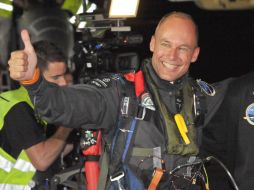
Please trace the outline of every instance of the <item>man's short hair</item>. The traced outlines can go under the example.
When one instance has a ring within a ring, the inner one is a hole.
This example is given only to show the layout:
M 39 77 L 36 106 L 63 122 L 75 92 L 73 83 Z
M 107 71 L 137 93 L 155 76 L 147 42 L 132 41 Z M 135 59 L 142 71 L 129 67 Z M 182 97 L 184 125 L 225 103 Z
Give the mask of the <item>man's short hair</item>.
M 49 63 L 56 62 L 62 62 L 66 63 L 67 62 L 67 58 L 66 57 L 60 49 L 54 44 L 48 41 L 42 40 L 43 41 L 34 42 L 33 45 L 37 56 L 38 62 L 38 67 L 43 71 L 47 69 L 49 64 Z
M 170 12 L 164 15 L 160 20 L 156 28 L 157 31 L 159 27 L 165 20 L 166 20 L 170 17 L 176 17 L 189 20 L 192 22 L 195 29 L 196 36 L 197 42 L 198 44 L 199 36 L 199 32 L 198 27 L 195 21 L 191 15 L 184 12 L 177 11 L 174 11 Z

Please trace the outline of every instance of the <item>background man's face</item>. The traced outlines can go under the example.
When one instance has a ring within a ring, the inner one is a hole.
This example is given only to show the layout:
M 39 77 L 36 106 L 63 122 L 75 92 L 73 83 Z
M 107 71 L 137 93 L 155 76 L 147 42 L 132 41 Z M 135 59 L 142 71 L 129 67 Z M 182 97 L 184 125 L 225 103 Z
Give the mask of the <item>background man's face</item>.
M 66 80 L 64 76 L 66 72 L 66 64 L 63 62 L 51 62 L 50 64 L 49 62 L 47 69 L 43 71 L 43 75 L 46 80 L 50 82 L 54 83 L 60 86 L 64 86 L 67 85 L 67 84 Z

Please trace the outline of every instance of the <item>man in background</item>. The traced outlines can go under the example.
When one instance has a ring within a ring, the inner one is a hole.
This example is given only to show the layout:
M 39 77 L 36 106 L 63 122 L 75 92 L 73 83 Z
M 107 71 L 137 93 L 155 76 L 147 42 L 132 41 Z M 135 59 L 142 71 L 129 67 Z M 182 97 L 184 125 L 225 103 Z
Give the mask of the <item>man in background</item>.
M 228 87 L 228 90 L 220 107 L 206 127 L 203 132 L 203 136 L 202 151 L 209 155 L 213 155 L 224 163 L 232 174 L 240 190 L 246 190 L 253 189 L 254 183 L 254 168 L 253 166 L 254 154 L 254 91 L 253 80 L 254 82 L 254 73 L 253 71 L 233 80 Z M 231 185 L 230 187 L 221 189 L 237 189 Z M 214 176 L 217 181 L 221 180 L 220 176 Z
M 22 86 L 19 89 L 2 93 L 0 100 L 0 118 L 1 124 L 0 129 L 0 143 L 1 147 L 0 151 L 1 163 L 6 163 L 0 166 L 0 189 L 21 189 L 25 187 L 29 189 L 36 186 L 41 177 L 40 175 L 34 175 L 36 171 L 46 171 L 57 158 L 63 150 L 66 144 L 66 140 L 71 130 L 63 127 L 58 127 L 55 133 L 51 137 L 47 138 L 45 135 L 45 130 L 46 124 L 34 110 L 26 90 Z M 55 45 L 45 41 L 42 41 L 34 43 L 35 51 L 38 57 L 38 65 L 45 79 L 60 86 L 66 85 L 66 81 L 64 77 L 66 70 L 66 60 L 63 54 Z M 32 180 L 33 177 L 37 179 Z
M 0 91 L 1 93 L 2 80 L 2 69 L 0 64 Z

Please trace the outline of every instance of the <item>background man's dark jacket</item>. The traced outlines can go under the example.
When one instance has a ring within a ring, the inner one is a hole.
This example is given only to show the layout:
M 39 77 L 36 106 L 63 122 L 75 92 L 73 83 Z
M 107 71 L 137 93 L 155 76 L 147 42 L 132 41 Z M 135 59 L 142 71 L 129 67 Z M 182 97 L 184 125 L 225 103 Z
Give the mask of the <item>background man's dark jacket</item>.
M 250 190 L 254 185 L 254 166 L 253 162 L 254 158 L 254 125 L 247 121 L 246 116 L 246 111 L 247 107 L 254 103 L 254 71 L 237 79 L 230 83 L 227 93 L 219 109 L 212 119 L 203 131 L 203 135 L 202 152 L 208 155 L 214 154 L 218 158 L 227 166 L 235 178 L 240 190 Z M 218 178 L 217 183 L 222 182 L 223 178 L 220 176 L 224 174 L 221 169 L 214 173 L 217 175 L 212 177 Z M 226 187 L 222 187 L 221 189 L 226 189 Z M 211 169 L 215 171 L 215 168 Z M 229 186 L 227 189 L 231 189 Z

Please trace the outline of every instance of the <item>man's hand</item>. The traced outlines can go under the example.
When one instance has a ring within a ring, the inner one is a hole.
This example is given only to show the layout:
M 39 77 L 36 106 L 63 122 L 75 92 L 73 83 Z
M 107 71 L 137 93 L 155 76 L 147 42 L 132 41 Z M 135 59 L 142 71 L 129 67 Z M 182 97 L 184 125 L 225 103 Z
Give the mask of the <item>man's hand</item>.
M 24 50 L 20 50 L 12 52 L 9 61 L 8 60 L 10 74 L 11 78 L 18 81 L 31 80 L 35 71 L 35 70 L 37 63 L 37 57 L 34 49 L 31 43 L 31 42 L 28 31 L 26 30 L 22 30 L 21 33 L 21 37 L 24 44 Z

